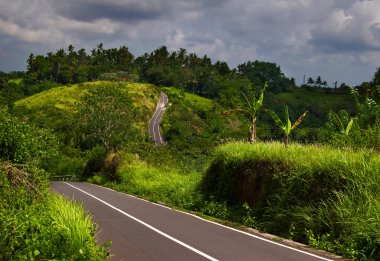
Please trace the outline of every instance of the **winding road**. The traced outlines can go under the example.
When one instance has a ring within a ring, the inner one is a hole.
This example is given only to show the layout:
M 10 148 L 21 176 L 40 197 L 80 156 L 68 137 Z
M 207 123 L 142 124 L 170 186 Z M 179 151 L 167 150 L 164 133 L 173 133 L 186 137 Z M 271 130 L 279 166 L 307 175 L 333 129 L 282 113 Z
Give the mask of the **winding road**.
M 110 250 L 113 255 L 112 260 L 150 261 L 207 260 L 215 261 L 219 260 L 248 261 L 272 261 L 277 260 L 286 261 L 297 260 L 308 261 L 333 260 L 321 256 L 252 234 L 224 226 L 198 217 L 191 214 L 178 211 L 125 194 L 120 193 L 107 188 L 80 182 L 51 182 L 51 189 L 79 202 L 93 215 L 93 219 L 99 226 L 98 240 L 102 243 L 108 240 L 113 241 Z
M 159 98 L 156 108 L 156 109 L 152 117 L 149 121 L 148 126 L 149 133 L 155 143 L 156 146 L 160 146 L 165 144 L 165 142 L 160 132 L 160 127 L 159 125 L 167 107 L 168 102 L 168 98 L 166 94 L 162 92 L 161 91 Z

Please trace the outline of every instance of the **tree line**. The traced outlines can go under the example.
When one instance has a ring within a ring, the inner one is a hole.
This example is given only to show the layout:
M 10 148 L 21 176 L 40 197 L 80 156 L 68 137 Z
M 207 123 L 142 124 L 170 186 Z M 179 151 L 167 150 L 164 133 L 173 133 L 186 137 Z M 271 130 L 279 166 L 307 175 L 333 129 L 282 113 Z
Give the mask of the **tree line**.
M 76 49 L 73 45 L 69 45 L 66 50 L 61 48 L 54 52 L 50 52 L 45 55 L 38 55 L 30 54 L 27 60 L 27 72 L 0 73 L 0 91 L 12 101 L 16 100 L 20 93 L 27 96 L 51 87 L 55 84 L 72 84 L 98 80 L 114 80 L 118 81 L 129 80 L 151 83 L 160 86 L 170 86 L 200 95 L 204 97 L 213 99 L 228 107 L 245 103 L 239 98 L 242 93 L 260 92 L 255 86 L 262 86 L 267 83 L 269 92 L 282 92 L 291 90 L 297 87 L 295 79 L 286 77 L 279 66 L 275 63 L 255 60 L 245 62 L 232 69 L 225 61 L 217 61 L 213 63 L 207 55 L 201 57 L 193 53 L 189 53 L 183 48 L 170 52 L 166 46 L 162 46 L 151 52 L 135 57 L 126 45 L 118 48 L 105 49 L 102 42 L 88 53 L 85 49 Z M 376 91 L 376 86 L 380 85 L 380 69 L 378 68 L 372 81 L 363 83 L 357 87 L 359 94 L 372 97 Z M 315 78 L 309 77 L 305 85 L 299 86 L 309 89 L 317 89 L 328 86 L 327 82 L 320 76 Z M 342 83 L 338 89 L 336 81 L 333 88 L 323 88 L 328 91 L 345 92 L 350 88 Z M 26 84 L 20 85 L 8 82 L 12 79 L 22 78 Z
M 170 52 L 166 46 L 162 46 L 151 52 L 135 57 L 125 45 L 118 48 L 105 49 L 103 44 L 99 44 L 89 53 L 84 49 L 77 50 L 73 45 L 69 45 L 67 50 L 59 49 L 55 52 L 50 52 L 45 55 L 38 55 L 30 54 L 27 60 L 27 70 L 24 77 L 27 82 L 36 84 L 49 81 L 61 84 L 71 84 L 97 80 L 136 80 L 150 83 L 160 86 L 172 86 L 209 98 L 214 98 L 220 101 L 228 102 L 229 97 L 253 87 L 253 86 L 262 86 L 267 81 L 270 92 L 280 92 L 290 90 L 296 86 L 295 79 L 286 77 L 279 66 L 275 63 L 260 61 L 248 61 L 231 69 L 226 62 L 220 61 L 213 62 L 206 54 L 202 58 L 194 53 L 188 53 L 186 49 L 181 48 L 177 51 Z

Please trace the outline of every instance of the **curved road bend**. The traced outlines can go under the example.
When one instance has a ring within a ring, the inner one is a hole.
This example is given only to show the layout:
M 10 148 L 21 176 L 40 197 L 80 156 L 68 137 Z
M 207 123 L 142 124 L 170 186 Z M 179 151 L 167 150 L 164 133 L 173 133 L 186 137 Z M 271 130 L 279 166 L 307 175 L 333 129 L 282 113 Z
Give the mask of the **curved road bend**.
M 166 107 L 168 103 L 168 98 L 166 94 L 162 92 L 161 91 L 160 95 L 156 108 L 156 109 L 152 117 L 149 121 L 148 125 L 149 133 L 155 143 L 156 146 L 160 146 L 164 144 L 165 143 L 161 134 L 160 131 L 159 125 L 164 113 L 165 113 Z
M 310 261 L 331 260 L 326 258 L 300 250 L 244 232 L 223 226 L 192 215 L 170 209 L 129 195 L 116 192 L 110 189 L 86 183 L 72 182 L 51 182 L 51 189 L 77 201 L 82 202 L 83 206 L 93 215 L 93 220 L 99 225 L 100 231 L 98 235 L 99 241 L 103 244 L 107 239 L 113 242 L 110 250 L 113 255 L 112 260 L 132 260 L 145 261 L 208 260 L 215 261 L 219 260 L 248 261 L 272 261 L 276 260 L 285 261 L 295 260 Z

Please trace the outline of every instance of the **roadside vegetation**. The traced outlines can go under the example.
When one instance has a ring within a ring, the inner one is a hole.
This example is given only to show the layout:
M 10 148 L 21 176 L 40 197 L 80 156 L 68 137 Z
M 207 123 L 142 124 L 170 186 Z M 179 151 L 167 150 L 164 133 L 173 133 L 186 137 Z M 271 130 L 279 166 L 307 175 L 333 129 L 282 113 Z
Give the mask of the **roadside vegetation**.
M 47 162 L 58 154 L 58 140 L 48 131 L 39 129 L 25 124 L 16 119 L 3 109 L 0 115 L 0 157 L 1 161 L 0 166 L 0 260 L 7 260 L 95 260 L 106 260 L 108 256 L 107 246 L 98 246 L 95 239 L 96 227 L 91 221 L 91 217 L 77 204 L 48 191 L 49 183 L 48 174 L 44 169 Z
M 355 259 L 376 259 L 380 251 L 379 210 L 378 196 L 380 192 L 380 156 L 376 153 L 366 151 L 354 152 L 350 150 L 338 149 L 320 146 L 309 146 L 293 144 L 286 147 L 279 143 L 260 143 L 254 146 L 239 142 L 222 145 L 216 150 L 215 157 L 202 181 L 202 189 L 209 197 L 221 202 L 232 204 L 246 202 L 252 207 L 257 226 L 262 230 L 277 234 Z
M 380 94 L 380 68 L 376 71 L 372 80 L 351 88 L 343 84 L 328 88 L 322 78 L 318 77 L 301 86 L 296 86 L 295 79 L 286 77 L 275 63 L 260 61 L 249 61 L 231 69 L 226 63 L 187 53 L 184 48 L 171 53 L 163 46 L 152 52 L 135 58 L 126 47 L 106 50 L 101 43 L 89 54 L 70 45 L 67 51 L 61 49 L 49 55 L 31 55 L 28 60 L 28 72 L 0 73 L 0 130 L 0 184 L 1 188 L 0 223 L 0 259 L 31 259 L 102 260 L 108 257 L 106 246 L 97 246 L 95 240 L 96 227 L 89 216 L 80 206 L 48 191 L 48 180 L 56 176 L 71 175 L 80 180 L 107 186 L 180 209 L 192 211 L 213 218 L 231 221 L 298 241 L 357 260 L 377 260 L 380 254 L 379 208 Z M 154 111 L 160 90 L 168 95 L 170 104 L 161 124 L 161 130 L 168 145 L 156 148 L 147 133 L 147 123 Z M 285 111 L 285 119 L 280 116 Z

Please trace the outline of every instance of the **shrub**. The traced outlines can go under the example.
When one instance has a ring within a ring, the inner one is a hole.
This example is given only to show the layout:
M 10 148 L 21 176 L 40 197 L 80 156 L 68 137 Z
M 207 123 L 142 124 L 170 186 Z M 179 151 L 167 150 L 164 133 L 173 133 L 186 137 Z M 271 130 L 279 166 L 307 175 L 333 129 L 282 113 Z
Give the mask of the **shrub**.
M 96 147 L 92 148 L 88 155 L 88 159 L 83 170 L 83 174 L 82 178 L 86 179 L 87 178 L 91 177 L 94 173 L 98 173 L 99 172 L 103 169 L 104 163 L 105 157 L 106 159 L 107 152 L 105 148 L 100 146 L 94 146 Z
M 0 112 L 0 160 L 8 160 L 19 163 L 29 163 L 41 165 L 52 157 L 58 153 L 58 142 L 55 136 L 46 130 L 36 128 L 21 122 L 16 118 L 12 116 L 3 108 Z
M 121 162 L 121 158 L 119 153 L 115 152 L 109 152 L 104 162 L 104 170 L 105 174 L 109 177 L 110 180 L 119 180 L 122 178 L 121 177 L 118 171 L 117 173 L 117 168 L 120 166 Z

